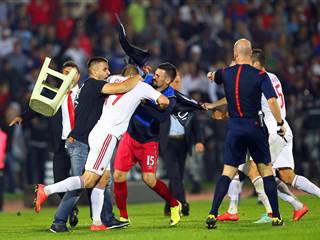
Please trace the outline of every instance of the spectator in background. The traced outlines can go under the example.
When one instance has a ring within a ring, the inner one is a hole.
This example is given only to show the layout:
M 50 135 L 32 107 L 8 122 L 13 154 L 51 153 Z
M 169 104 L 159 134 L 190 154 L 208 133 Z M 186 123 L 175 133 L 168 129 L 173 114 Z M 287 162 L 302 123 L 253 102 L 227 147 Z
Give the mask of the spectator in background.
M 92 54 L 92 45 L 89 37 L 85 31 L 85 27 L 83 22 L 82 21 L 78 21 L 75 25 L 75 31 L 74 36 L 79 39 L 79 44 L 80 48 L 84 51 L 86 58 L 89 58 Z
M 104 56 L 108 59 L 111 59 L 112 51 L 113 38 L 111 36 L 107 35 L 103 35 L 98 39 L 96 44 L 93 44 L 93 55 L 96 56 Z
M 79 67 L 80 71 L 85 71 L 86 69 L 86 63 L 87 57 L 84 50 L 82 49 L 80 45 L 80 40 L 76 37 L 78 36 L 74 36 L 71 41 L 71 43 L 70 47 L 66 50 L 65 55 L 64 53 L 65 58 L 71 58 Z
M 0 71 L 0 76 L 2 76 L 3 82 L 4 82 L 9 86 L 10 96 L 10 100 L 15 101 L 21 101 L 21 97 L 23 96 L 24 89 L 26 85 L 25 84 L 25 80 L 23 74 L 23 72 L 16 71 L 8 58 L 7 58 L 2 61 L 2 68 Z
M 1 1 L 0 4 L 0 25 L 2 25 L 6 23 L 8 19 L 8 5 L 7 1 Z
M 144 39 L 149 42 L 150 41 L 155 41 L 155 40 L 159 41 L 163 41 L 166 39 L 167 35 L 167 30 L 163 24 L 164 23 L 161 23 L 158 15 L 152 12 L 149 12 L 147 19 L 148 24 L 145 28 L 142 35 L 143 35 L 142 39 Z
M 16 116 L 10 120 L 10 126 L 23 123 L 28 126 L 30 137 L 29 135 L 28 147 L 29 151 L 27 165 L 26 163 L 27 173 L 27 179 L 29 184 L 34 184 L 40 182 L 44 183 L 44 164 L 48 159 L 48 151 L 53 152 L 53 169 L 54 183 L 65 179 L 70 176 L 70 172 L 75 175 L 82 172 L 81 162 L 77 161 L 77 159 L 70 163 L 70 158 L 66 151 L 65 143 L 68 136 L 73 127 L 74 121 L 74 110 L 75 100 L 79 89 L 78 82 L 80 78 L 80 72 L 78 67 L 73 61 L 66 61 L 63 65 L 62 70 L 63 74 L 68 74 L 72 69 L 76 69 L 77 73 L 73 79 L 73 83 L 72 88 L 55 115 L 48 119 L 43 117 L 29 108 L 20 116 Z M 60 232 L 67 231 L 66 223 L 69 215 L 69 222 L 71 227 L 75 227 L 78 222 L 77 213 L 78 215 L 78 210 L 76 206 L 68 212 L 66 208 L 61 207 L 55 216 L 55 220 L 50 229 L 55 232 Z M 61 202 L 65 201 L 63 194 L 59 194 L 60 198 L 63 199 Z M 50 149 L 48 147 L 47 140 L 49 140 Z M 66 214 L 66 219 L 60 215 Z
M 6 133 L 8 137 L 7 139 L 6 156 L 6 161 L 5 159 L 6 164 L 4 172 L 4 178 L 6 190 L 13 193 L 19 190 L 19 187 L 23 187 L 24 180 L 23 182 L 24 177 L 22 173 L 22 166 L 26 152 L 24 141 L 23 131 L 21 126 L 16 126 L 13 128 L 9 127 L 9 124 L 12 119 L 20 115 L 21 111 L 19 104 L 15 102 L 11 102 L 7 108 L 5 113 L 5 117 L 1 125 L 3 126 L 2 130 Z
M 18 24 L 18 28 L 14 33 L 14 37 L 18 39 L 21 43 L 22 50 L 24 53 L 28 53 L 30 50 L 30 43 L 33 36 L 33 35 L 30 29 L 29 30 L 28 22 L 27 18 L 23 18 L 25 19 L 21 19 Z
M 30 59 L 24 54 L 22 50 L 22 46 L 20 41 L 16 41 L 14 44 L 14 48 L 12 53 L 8 54 L 6 57 L 8 60 L 13 69 L 17 71 L 22 75 L 26 70 L 30 68 L 32 63 Z
M 75 22 L 75 20 L 69 15 L 70 13 L 66 4 L 62 4 L 59 15 L 55 22 L 55 27 L 57 39 L 64 43 L 64 44 L 68 44 L 68 43 L 70 40 L 72 32 Z
M 195 64 L 191 62 L 190 64 L 189 62 L 189 71 L 183 76 L 182 77 L 183 81 L 182 82 L 182 92 L 188 95 L 193 96 L 196 100 L 201 101 L 203 102 L 204 100 L 209 98 L 209 94 L 208 90 L 209 88 L 209 84 L 207 80 L 206 81 L 206 76 L 203 70 L 200 69 L 200 66 Z
M 133 0 L 129 5 L 127 11 L 129 18 L 129 19 L 132 24 L 133 29 L 135 33 L 139 34 L 144 31 L 144 30 L 146 26 L 146 12 L 145 7 L 143 2 L 145 2 L 142 0 Z
M 189 112 L 190 116 L 185 125 L 183 126 L 175 116 L 171 114 L 170 117 L 163 121 L 160 126 L 160 152 L 163 158 L 165 167 L 169 181 L 169 189 L 172 194 L 182 205 L 182 213 L 185 217 L 189 215 L 189 204 L 185 196 L 184 177 L 186 158 L 188 154 L 192 154 L 193 145 L 195 145 L 195 149 L 196 153 L 202 153 L 204 150 L 203 139 L 203 135 L 200 129 L 199 123 L 195 112 Z M 175 90 L 181 90 L 181 77 L 178 73 L 177 76 L 171 85 Z M 168 202 L 166 202 L 164 211 L 166 216 L 170 216 L 170 206 Z
M 9 102 L 10 98 L 10 94 L 9 87 L 7 82 L 2 82 L 1 80 L 0 85 L 0 116 L 4 116 L 5 110 Z
M 116 19 L 114 14 L 117 13 L 123 12 L 125 9 L 125 1 L 123 0 L 116 0 L 118 1 L 110 0 L 98 0 L 98 5 L 99 13 L 104 13 L 109 14 L 112 20 L 112 24 L 115 25 L 116 23 Z
M 63 51 L 65 47 L 65 43 L 60 41 L 57 37 L 56 32 L 55 26 L 53 25 L 49 25 L 47 28 L 46 34 L 43 40 L 43 44 L 48 45 L 49 44 L 51 48 L 51 54 L 53 54 L 49 56 L 55 57 L 55 58 L 60 56 L 62 53 L 62 49 Z
M 176 35 L 177 34 L 179 34 L 176 32 L 172 32 L 172 35 L 174 35 L 169 37 L 172 39 L 173 43 L 169 43 L 173 45 L 171 47 L 170 45 L 168 49 L 169 57 L 170 61 L 177 65 L 186 60 L 187 58 L 187 45 L 185 41 L 183 39 Z
M 3 209 L 4 187 L 4 177 L 5 159 L 6 150 L 7 138 L 7 134 L 3 131 L 2 130 L 0 125 L 0 211 L 1 213 Z
M 115 33 L 115 21 L 113 13 L 118 12 L 127 30 L 128 37 L 134 44 L 151 51 L 152 55 L 151 61 L 158 62 L 169 61 L 174 63 L 178 66 L 191 64 L 195 65 L 199 62 L 191 60 L 192 56 L 188 53 L 188 49 L 194 45 L 198 45 L 201 49 L 200 67 L 206 71 L 212 67 L 225 65 L 231 61 L 232 55 L 232 44 L 238 36 L 245 36 L 252 39 L 253 45 L 265 49 L 269 67 L 285 80 L 283 84 L 288 103 L 288 119 L 295 119 L 291 126 L 296 133 L 295 144 L 295 154 L 303 156 L 303 147 L 313 152 L 317 145 L 316 141 L 305 140 L 305 135 L 313 139 L 317 139 L 319 135 L 316 131 L 308 130 L 308 114 L 296 114 L 301 111 L 303 105 L 310 104 L 316 107 L 318 90 L 315 70 L 310 69 L 318 69 L 314 59 L 320 55 L 320 18 L 318 2 L 311 0 L 301 1 L 300 5 L 292 1 L 241 1 L 237 0 L 227 1 L 197 1 L 193 0 L 183 1 L 167 1 L 155 0 L 145 1 L 103 0 L 73 1 L 57 0 L 53 1 L 45 0 L 30 0 L 28 1 L 0 1 L 0 60 L 13 51 L 15 38 L 21 42 L 23 51 L 32 61 L 34 66 L 41 66 L 45 54 L 53 54 L 57 63 L 62 63 L 67 51 L 69 57 L 78 56 L 78 51 L 70 46 L 72 33 L 76 32 L 76 21 L 83 21 L 85 28 L 84 32 L 89 38 L 94 54 L 110 58 L 116 69 L 122 69 L 124 56 L 118 46 L 118 39 Z M 23 83 L 19 85 L 14 83 L 20 82 L 15 73 L 4 71 L 5 65 L 0 65 L 0 82 L 4 93 L 10 83 L 9 94 L 2 94 L 4 102 L 13 99 L 17 99 L 17 95 L 23 95 L 27 89 Z M 316 163 L 320 157 L 320 150 L 308 158 L 304 158 L 299 162 L 304 169 L 298 167 L 298 171 L 304 171 L 305 175 L 312 174 L 319 175 L 320 169 Z M 134 29 L 133 21 L 138 21 L 137 12 L 128 8 L 137 3 L 143 8 L 145 23 L 141 31 Z M 214 144 L 221 145 L 222 140 L 214 133 L 207 141 L 215 142 L 206 148 L 205 156 L 209 156 L 205 164 L 211 164 L 209 157 L 214 150 Z M 214 88 L 210 90 L 210 96 L 225 94 L 223 90 Z M 22 74 L 21 79 L 30 74 L 33 68 L 26 68 Z M 212 179 L 215 173 L 208 171 L 207 179 Z M 27 99 L 19 98 L 20 104 L 27 104 Z M 212 123 L 208 122 L 205 127 L 211 131 Z M 223 131 L 224 126 L 219 126 L 216 131 Z M 196 90 L 196 94 L 200 95 L 202 91 Z M 219 160 L 215 169 L 219 170 Z M 57 26 L 55 30 L 50 24 Z M 134 18 L 130 17 L 133 11 Z
M 48 127 L 48 122 L 46 119 L 39 117 L 32 119 L 29 123 L 27 127 L 28 131 L 28 135 L 29 135 L 27 143 L 28 152 L 26 164 L 26 175 L 27 183 L 31 185 L 40 182 L 44 182 L 45 167 L 45 162 L 49 160 L 48 149 L 47 139 L 48 133 L 47 129 Z
M 126 56 L 119 42 L 116 42 L 114 48 L 114 50 L 112 58 L 111 58 L 109 63 L 110 67 L 110 71 L 113 73 L 117 74 L 121 73 L 121 71 L 125 66 L 125 62 L 124 60 Z
M 11 36 L 11 30 L 7 28 L 2 31 L 2 35 L 0 41 L 0 57 L 2 58 L 11 53 L 13 53 L 12 52 L 14 48 L 15 38 Z
M 50 7 L 49 0 L 31 0 L 27 8 L 28 13 L 31 17 L 31 23 L 33 27 L 34 27 L 40 24 L 48 25 L 50 22 L 50 11 L 53 11 L 53 9 L 50 9 Z

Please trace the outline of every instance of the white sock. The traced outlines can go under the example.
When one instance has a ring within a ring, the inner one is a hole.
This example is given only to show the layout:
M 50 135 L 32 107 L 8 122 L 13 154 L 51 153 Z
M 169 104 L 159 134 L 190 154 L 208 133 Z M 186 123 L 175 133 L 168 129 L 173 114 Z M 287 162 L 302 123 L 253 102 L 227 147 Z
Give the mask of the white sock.
M 306 178 L 302 176 L 298 175 L 296 175 L 292 183 L 292 187 L 293 187 L 306 192 L 310 194 L 314 195 L 318 197 L 320 197 L 320 188 L 311 182 Z
M 303 208 L 303 204 L 297 199 L 294 197 L 292 197 L 292 196 L 282 192 L 281 193 L 278 189 L 278 194 L 279 198 L 283 199 L 282 200 L 287 202 L 292 205 L 295 210 L 299 210 L 299 209 Z
M 83 185 L 80 176 L 73 176 L 61 181 L 54 184 L 49 185 L 44 188 L 44 191 L 46 194 L 48 196 L 54 193 L 59 193 L 64 192 L 71 191 L 83 188 Z
M 233 214 L 234 214 L 238 213 L 238 209 L 239 195 L 241 191 L 241 185 L 239 179 L 235 178 L 231 181 L 231 182 L 229 186 L 228 193 L 228 197 L 229 195 L 230 201 L 228 211 L 228 213 Z
M 265 194 L 263 181 L 262 177 L 257 177 L 257 178 L 252 181 L 254 182 L 252 182 L 258 195 L 258 199 L 261 201 L 265 208 L 267 213 L 272 213 L 272 209 L 268 199 L 267 195 Z
M 102 224 L 100 215 L 103 207 L 104 199 L 104 189 L 101 189 L 96 187 L 94 188 L 93 189 L 91 195 L 91 204 L 92 212 L 93 224 L 96 225 L 100 225 Z

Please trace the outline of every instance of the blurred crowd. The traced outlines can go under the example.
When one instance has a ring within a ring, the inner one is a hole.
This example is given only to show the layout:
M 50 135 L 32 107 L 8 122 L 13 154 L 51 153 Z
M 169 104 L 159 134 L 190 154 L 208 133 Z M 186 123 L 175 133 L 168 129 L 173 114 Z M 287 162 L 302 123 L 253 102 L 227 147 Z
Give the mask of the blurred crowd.
M 238 39 L 244 37 L 252 41 L 254 47 L 263 48 L 267 57 L 267 70 L 276 74 L 282 82 L 287 106 L 287 117 L 295 136 L 294 149 L 297 172 L 312 178 L 320 175 L 320 5 L 320 1 L 316 0 L 264 0 L 228 0 L 224 1 L 206 0 L 35 0 L 1 0 L 0 8 L 0 126 L 8 135 L 6 162 L 4 170 L 6 190 L 13 192 L 23 188 L 25 184 L 43 182 L 45 173 L 45 162 L 50 160 L 47 142 L 47 122 L 45 118 L 38 118 L 23 126 L 7 127 L 8 123 L 25 109 L 43 61 L 46 56 L 53 58 L 50 68 L 59 69 L 64 60 L 73 59 L 81 69 L 82 79 L 87 78 L 86 62 L 90 56 L 98 55 L 109 58 L 111 74 L 118 74 L 126 63 L 125 55 L 118 41 L 117 24 L 114 14 L 118 12 L 125 26 L 128 37 L 132 43 L 151 52 L 150 65 L 154 67 L 162 62 L 168 61 L 176 65 L 182 77 L 182 91 L 202 102 L 215 101 L 224 95 L 223 89 L 206 79 L 206 73 L 229 64 L 232 59 L 233 43 Z M 223 159 L 222 153 L 226 121 L 213 121 L 207 113 L 198 113 L 205 136 L 205 154 L 193 164 L 198 155 L 190 159 L 190 167 L 186 176 L 194 182 L 214 179 L 221 170 Z

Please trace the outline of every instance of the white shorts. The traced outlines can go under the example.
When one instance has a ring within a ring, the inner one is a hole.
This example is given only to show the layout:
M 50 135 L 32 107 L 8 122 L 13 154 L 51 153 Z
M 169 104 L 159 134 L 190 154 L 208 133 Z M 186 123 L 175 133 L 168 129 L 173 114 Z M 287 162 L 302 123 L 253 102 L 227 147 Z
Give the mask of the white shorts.
M 269 140 L 271 158 L 272 164 L 274 169 L 285 168 L 289 168 L 294 169 L 293 144 L 293 139 L 292 135 L 287 135 L 287 133 L 285 137 L 287 141 L 287 142 L 281 137 L 279 135 L 275 134 L 274 135 L 270 135 Z
M 246 158 L 246 162 L 238 166 L 238 170 L 245 174 L 247 177 L 249 170 L 249 161 L 252 160 L 252 159 L 248 151 L 247 150 Z
M 110 170 L 110 163 L 115 149 L 117 144 L 117 138 L 110 134 L 105 134 L 104 131 L 97 131 L 92 130 L 89 136 L 89 143 L 90 149 L 86 163 L 85 168 L 86 171 L 94 172 L 95 173 L 101 176 L 102 176 L 104 171 L 106 170 Z
M 285 137 L 287 141 L 287 142 L 281 137 L 277 134 L 270 135 L 269 138 L 270 151 L 272 167 L 274 169 L 285 168 L 289 168 L 294 169 L 293 145 L 293 137 L 291 133 L 290 135 L 291 131 L 288 135 L 287 133 Z M 248 161 L 253 159 L 250 157 L 248 152 L 246 158 L 246 163 L 242 164 L 238 167 L 238 170 L 242 172 L 246 175 L 248 174 L 249 166 Z

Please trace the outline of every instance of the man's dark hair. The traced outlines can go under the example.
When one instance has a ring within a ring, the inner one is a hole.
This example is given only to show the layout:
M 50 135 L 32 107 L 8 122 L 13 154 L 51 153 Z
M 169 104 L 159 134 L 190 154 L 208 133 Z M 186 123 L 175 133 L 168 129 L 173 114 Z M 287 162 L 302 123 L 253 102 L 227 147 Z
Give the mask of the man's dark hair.
M 64 62 L 62 66 L 62 70 L 63 69 L 67 67 L 69 67 L 76 68 L 78 73 L 80 73 L 80 70 L 76 63 L 74 61 L 68 60 L 69 61 Z
M 166 62 L 167 63 L 163 63 L 158 66 L 158 68 L 164 70 L 171 80 L 172 81 L 176 78 L 177 72 L 176 68 L 173 64 Z
M 88 62 L 87 63 L 87 67 L 89 68 L 93 65 L 101 62 L 105 62 L 108 63 L 108 60 L 107 59 L 103 57 L 96 56 L 91 58 L 90 58 Z
M 123 69 L 121 73 L 122 76 L 126 76 L 125 77 L 139 74 L 139 72 L 136 66 L 135 66 L 131 64 L 127 64 Z
M 252 54 L 252 61 L 255 62 L 259 62 L 263 68 L 265 66 L 265 62 L 266 60 L 264 53 L 262 49 L 253 49 Z

